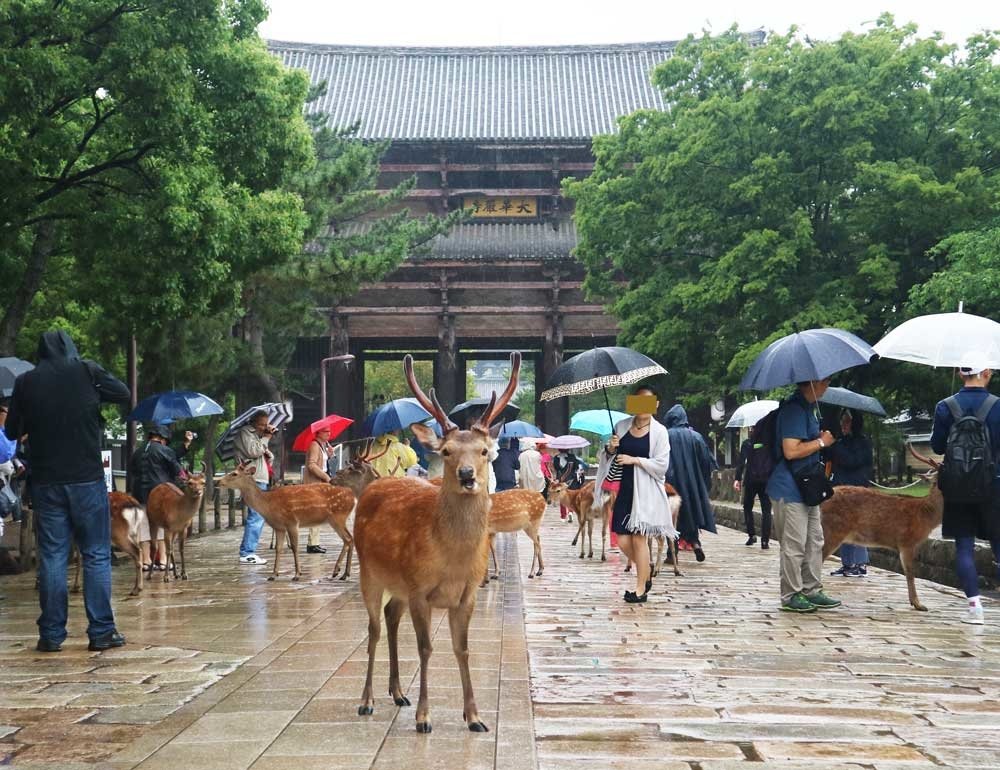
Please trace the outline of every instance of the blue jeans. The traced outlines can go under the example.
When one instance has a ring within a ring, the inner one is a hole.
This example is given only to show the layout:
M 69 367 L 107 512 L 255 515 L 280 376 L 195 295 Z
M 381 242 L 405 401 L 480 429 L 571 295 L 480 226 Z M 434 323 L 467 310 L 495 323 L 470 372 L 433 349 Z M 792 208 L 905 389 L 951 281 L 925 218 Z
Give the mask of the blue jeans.
M 106 484 L 102 479 L 94 482 L 71 484 L 35 484 L 32 491 L 36 523 L 39 560 L 38 577 L 41 614 L 38 620 L 40 638 L 58 644 L 65 640 L 68 609 L 67 567 L 72 541 L 76 543 L 82 558 L 83 592 L 88 624 L 87 634 L 92 640 L 115 631 L 115 621 L 111 605 L 110 514 Z
M 244 533 L 240 548 L 239 554 L 241 558 L 254 554 L 265 522 L 263 517 L 256 511 L 247 504 L 247 512 L 244 525 Z M 267 490 L 267 483 L 257 482 L 257 486 L 262 490 Z
M 968 598 L 972 598 L 980 595 L 978 575 L 974 560 L 975 537 L 956 537 L 955 541 L 956 549 L 956 571 L 962 588 Z M 1000 554 L 1000 540 L 990 542 L 997 572 L 996 578 L 1000 576 Z
M 844 566 L 856 566 L 869 564 L 869 555 L 867 547 L 855 545 L 848 543 L 842 543 L 839 550 L 841 561 Z

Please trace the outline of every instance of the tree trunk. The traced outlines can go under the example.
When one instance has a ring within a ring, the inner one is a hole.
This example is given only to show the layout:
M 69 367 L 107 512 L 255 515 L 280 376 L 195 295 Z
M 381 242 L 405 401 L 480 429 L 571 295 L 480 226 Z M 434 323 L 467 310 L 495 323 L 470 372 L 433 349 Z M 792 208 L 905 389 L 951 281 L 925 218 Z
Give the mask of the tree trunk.
M 242 404 L 238 405 L 237 411 L 241 412 L 262 401 L 275 402 L 282 400 L 278 386 L 267 370 L 263 345 L 263 330 L 251 307 L 241 321 L 241 338 L 248 348 L 248 355 L 244 357 L 242 376 Z
M 38 224 L 35 229 L 35 236 L 29 259 L 20 282 L 6 298 L 11 302 L 0 321 L 0 355 L 14 356 L 16 339 L 24 323 L 31 304 L 41 285 L 47 264 L 55 243 L 55 224 L 49 220 Z

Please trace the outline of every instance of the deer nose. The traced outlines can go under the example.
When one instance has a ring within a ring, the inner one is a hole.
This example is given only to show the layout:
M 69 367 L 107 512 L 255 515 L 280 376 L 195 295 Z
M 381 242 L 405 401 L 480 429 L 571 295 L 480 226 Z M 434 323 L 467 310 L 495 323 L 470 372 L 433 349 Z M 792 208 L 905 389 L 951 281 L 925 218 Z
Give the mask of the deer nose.
M 470 466 L 459 467 L 457 472 L 459 480 L 463 482 L 475 480 L 475 470 Z

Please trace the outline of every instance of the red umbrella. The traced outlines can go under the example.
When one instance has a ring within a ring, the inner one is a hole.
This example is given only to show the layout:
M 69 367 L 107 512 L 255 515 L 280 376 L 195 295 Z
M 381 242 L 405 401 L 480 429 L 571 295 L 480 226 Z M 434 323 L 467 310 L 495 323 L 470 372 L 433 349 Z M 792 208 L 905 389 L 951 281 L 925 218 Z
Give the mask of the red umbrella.
M 330 429 L 331 439 L 339 435 L 349 426 L 353 423 L 352 419 L 343 417 L 336 414 L 332 414 L 312 423 L 295 438 L 292 447 L 292 451 L 305 452 L 320 430 Z

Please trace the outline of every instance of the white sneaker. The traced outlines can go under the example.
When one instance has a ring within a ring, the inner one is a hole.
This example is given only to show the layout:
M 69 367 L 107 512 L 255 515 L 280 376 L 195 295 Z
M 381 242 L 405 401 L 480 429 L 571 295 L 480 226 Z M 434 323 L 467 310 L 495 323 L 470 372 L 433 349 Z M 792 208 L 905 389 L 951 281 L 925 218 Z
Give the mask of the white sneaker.
M 969 606 L 966 613 L 960 620 L 964 623 L 978 625 L 984 625 L 984 614 L 982 606 L 977 606 L 975 607 Z
M 259 565 L 263 565 L 267 564 L 267 560 L 261 558 L 255 554 L 251 554 L 244 557 L 240 557 L 239 562 L 242 564 Z

